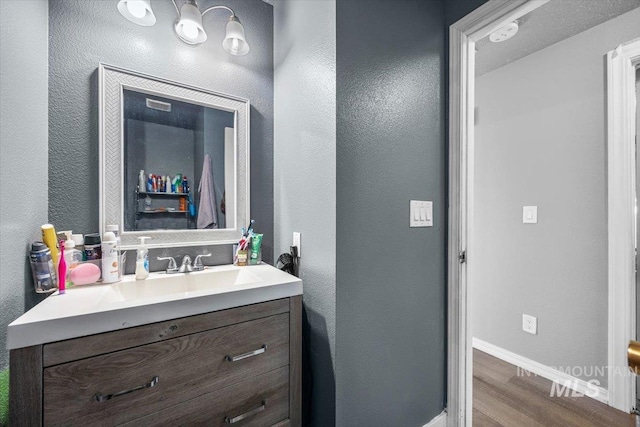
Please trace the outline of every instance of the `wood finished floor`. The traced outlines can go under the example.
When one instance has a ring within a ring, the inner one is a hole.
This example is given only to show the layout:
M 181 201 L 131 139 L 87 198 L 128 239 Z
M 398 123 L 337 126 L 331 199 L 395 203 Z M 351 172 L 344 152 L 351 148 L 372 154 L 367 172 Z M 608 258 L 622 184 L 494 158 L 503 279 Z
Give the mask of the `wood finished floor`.
M 551 381 L 538 376 L 517 376 L 515 366 L 480 351 L 474 349 L 473 370 L 473 427 L 499 427 L 558 426 L 567 427 L 571 426 L 636 427 L 636 417 L 619 411 L 588 397 L 550 397 Z

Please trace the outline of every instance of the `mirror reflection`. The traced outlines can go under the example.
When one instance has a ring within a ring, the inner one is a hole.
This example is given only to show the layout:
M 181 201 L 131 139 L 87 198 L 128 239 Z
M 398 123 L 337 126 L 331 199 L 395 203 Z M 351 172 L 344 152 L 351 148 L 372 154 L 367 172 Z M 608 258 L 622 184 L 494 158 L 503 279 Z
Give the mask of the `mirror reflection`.
M 129 89 L 123 89 L 124 192 L 124 231 L 212 229 L 234 228 L 235 212 L 235 113 Z

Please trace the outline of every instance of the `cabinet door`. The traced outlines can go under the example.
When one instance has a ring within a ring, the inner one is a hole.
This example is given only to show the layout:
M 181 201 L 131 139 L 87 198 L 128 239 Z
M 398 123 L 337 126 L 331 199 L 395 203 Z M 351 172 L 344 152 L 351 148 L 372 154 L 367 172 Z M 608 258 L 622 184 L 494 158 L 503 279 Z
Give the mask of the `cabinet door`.
M 94 357 L 46 368 L 44 372 L 44 425 L 91 425 L 95 424 L 112 425 L 130 421 L 251 378 L 289 364 L 289 313 L 274 316 Z

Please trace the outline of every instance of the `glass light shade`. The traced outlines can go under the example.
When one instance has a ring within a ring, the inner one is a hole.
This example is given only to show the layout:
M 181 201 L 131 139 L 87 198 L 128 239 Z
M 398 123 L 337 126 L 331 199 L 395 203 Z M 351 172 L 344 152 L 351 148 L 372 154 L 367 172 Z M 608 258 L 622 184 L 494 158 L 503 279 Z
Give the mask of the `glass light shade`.
M 222 43 L 224 50 L 233 55 L 238 56 L 246 55 L 250 51 L 249 44 L 246 42 L 244 29 L 242 25 L 236 17 L 232 16 L 226 26 L 226 36 Z
M 143 26 L 153 26 L 156 22 L 156 18 L 151 8 L 150 0 L 119 0 L 117 7 L 119 11 L 125 18 L 134 23 Z
M 175 30 L 179 38 L 185 43 L 194 45 L 203 43 L 208 39 L 202 23 L 202 16 L 200 11 L 193 3 L 186 3 L 181 7 L 179 20 L 175 23 Z

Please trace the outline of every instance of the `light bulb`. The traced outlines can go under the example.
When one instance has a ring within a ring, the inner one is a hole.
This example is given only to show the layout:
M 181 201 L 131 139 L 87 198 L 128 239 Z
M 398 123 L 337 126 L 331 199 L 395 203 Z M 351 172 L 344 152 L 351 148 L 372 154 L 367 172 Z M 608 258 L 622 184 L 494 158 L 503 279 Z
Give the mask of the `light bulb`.
M 239 50 L 240 44 L 239 40 L 237 38 L 233 38 L 231 42 L 230 50 L 232 54 L 237 54 L 238 50 Z
M 130 14 L 136 18 L 142 18 L 146 15 L 147 11 L 146 7 L 144 2 L 137 0 L 129 0 L 126 5 L 128 10 Z
M 182 30 L 184 34 L 184 36 L 188 38 L 189 39 L 193 40 L 197 39 L 199 31 L 197 26 L 194 22 L 187 21 L 182 24 Z

